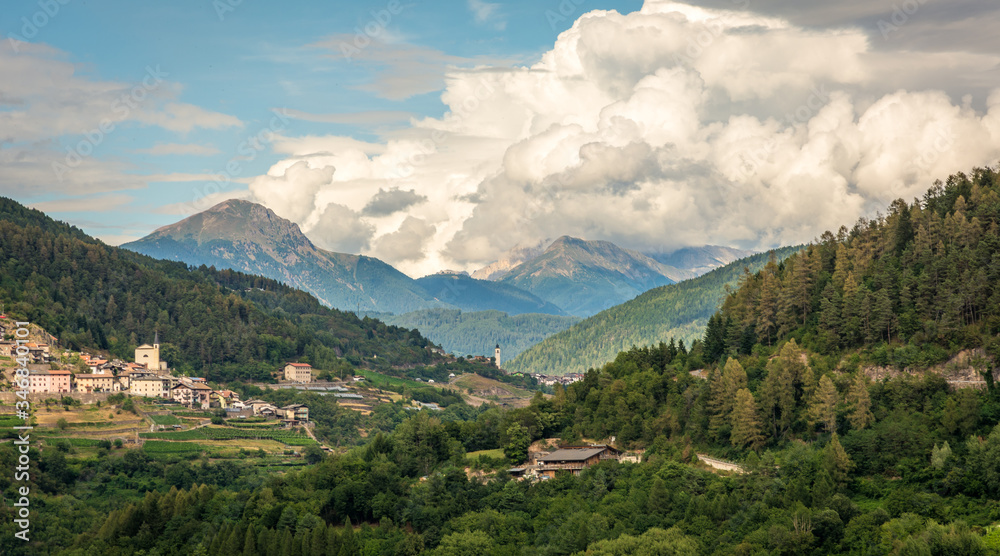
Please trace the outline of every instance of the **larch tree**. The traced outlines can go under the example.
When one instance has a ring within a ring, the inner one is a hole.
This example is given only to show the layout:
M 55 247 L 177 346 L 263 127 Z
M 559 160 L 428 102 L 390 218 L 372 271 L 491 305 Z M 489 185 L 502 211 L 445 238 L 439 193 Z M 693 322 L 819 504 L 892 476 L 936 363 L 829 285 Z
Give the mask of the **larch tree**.
M 827 432 L 836 432 L 836 409 L 839 399 L 836 388 L 832 380 L 828 376 L 824 375 L 819 381 L 818 387 L 814 395 L 809 408 L 809 420 L 810 424 L 822 424 Z
M 850 411 L 847 416 L 848 421 L 853 429 L 861 430 L 865 428 L 874 421 L 874 416 L 871 411 L 871 402 L 866 378 L 863 374 L 859 372 L 855 376 L 847 395 L 847 402 L 850 407 Z
M 739 390 L 736 394 L 732 416 L 732 424 L 731 443 L 738 447 L 747 447 L 757 451 L 764 443 L 764 437 L 761 431 L 761 424 L 758 416 L 756 403 L 751 392 L 744 388 Z

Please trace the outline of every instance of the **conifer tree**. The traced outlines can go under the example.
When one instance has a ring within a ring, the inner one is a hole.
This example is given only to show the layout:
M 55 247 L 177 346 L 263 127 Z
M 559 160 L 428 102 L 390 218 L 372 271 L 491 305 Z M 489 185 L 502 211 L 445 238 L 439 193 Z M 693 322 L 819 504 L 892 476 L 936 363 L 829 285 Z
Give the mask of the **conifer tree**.
M 839 441 L 838 435 L 835 431 L 831 437 L 831 439 L 824 449 L 824 467 L 836 484 L 842 486 L 846 484 L 848 480 L 850 470 L 854 467 L 853 463 Z
M 822 424 L 827 432 L 836 432 L 836 408 L 838 401 L 838 394 L 835 386 L 832 380 L 826 374 L 820 379 L 819 384 L 809 408 L 809 420 L 810 424 Z
M 848 421 L 853 429 L 861 430 L 865 428 L 874 421 L 874 416 L 871 411 L 871 402 L 866 377 L 858 371 L 853 380 L 847 396 L 847 402 L 851 409 L 847 416 Z
M 764 438 L 761 432 L 761 425 L 757 413 L 757 408 L 752 393 L 744 387 L 737 392 L 732 417 L 732 424 L 731 443 L 738 447 L 748 447 L 753 450 L 758 450 L 764 443 Z
M 256 542 L 257 536 L 253 526 L 251 523 L 247 528 L 243 544 L 243 556 L 257 556 L 258 552 Z

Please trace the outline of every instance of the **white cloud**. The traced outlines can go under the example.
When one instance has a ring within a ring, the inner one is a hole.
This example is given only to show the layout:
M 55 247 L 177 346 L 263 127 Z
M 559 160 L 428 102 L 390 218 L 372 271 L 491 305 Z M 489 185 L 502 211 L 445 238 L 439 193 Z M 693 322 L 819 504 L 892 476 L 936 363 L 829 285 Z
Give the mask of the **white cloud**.
M 506 21 L 501 16 L 499 12 L 500 4 L 487 2 L 480 0 L 468 0 L 468 6 L 478 24 L 488 24 L 498 30 L 504 30 L 506 27 Z
M 185 133 L 197 128 L 216 129 L 242 126 L 237 118 L 176 101 L 181 87 L 170 80 L 170 73 L 157 66 L 139 67 L 132 82 L 102 81 L 82 75 L 64 52 L 44 44 L 18 43 L 15 51 L 13 41 L 0 40 L 0 162 L 5 170 L 0 175 L 0 193 L 38 193 L 64 192 L 72 194 L 94 193 L 144 187 L 143 177 L 126 173 L 130 169 L 127 164 L 107 156 L 109 137 L 123 127 L 142 125 L 158 126 L 169 131 Z
M 384 235 L 379 238 L 374 247 L 374 253 L 377 257 L 400 262 L 419 261 L 425 258 L 426 241 L 434 234 L 436 228 L 419 217 L 407 216 L 400 226 L 398 230 Z
M 212 146 L 196 144 L 184 144 L 170 143 L 168 144 L 158 144 L 146 149 L 138 149 L 133 152 L 141 154 L 147 154 L 156 156 L 175 155 L 208 156 L 219 154 L 220 150 Z
M 357 253 L 368 248 L 374 231 L 373 226 L 361 219 L 358 213 L 341 204 L 331 203 L 324 208 L 316 223 L 310 230 L 309 236 L 321 247 L 335 252 L 352 253 Z
M 424 118 L 372 145 L 334 136 L 280 140 L 288 158 L 272 167 L 269 179 L 284 175 L 293 164 L 316 172 L 330 165 L 338 169 L 325 180 L 286 180 L 279 206 L 293 196 L 304 207 L 297 215 L 308 234 L 328 204 L 336 203 L 358 214 L 382 191 L 410 191 L 429 200 L 400 212 L 364 215 L 355 222 L 370 239 L 369 251 L 415 276 L 446 268 L 475 269 L 517 243 L 566 234 L 613 241 L 634 249 L 657 249 L 714 243 L 760 248 L 805 241 L 884 207 L 892 198 L 916 196 L 936 178 L 1000 159 L 1000 93 L 957 101 L 952 91 L 965 88 L 978 96 L 988 78 L 967 69 L 997 67 L 1000 55 L 875 50 L 866 30 L 806 28 L 777 17 L 649 0 L 640 12 L 591 11 L 583 16 L 531 67 L 494 66 L 448 72 L 442 99 L 449 109 L 441 118 Z M 929 84 L 941 75 L 947 76 L 948 94 Z

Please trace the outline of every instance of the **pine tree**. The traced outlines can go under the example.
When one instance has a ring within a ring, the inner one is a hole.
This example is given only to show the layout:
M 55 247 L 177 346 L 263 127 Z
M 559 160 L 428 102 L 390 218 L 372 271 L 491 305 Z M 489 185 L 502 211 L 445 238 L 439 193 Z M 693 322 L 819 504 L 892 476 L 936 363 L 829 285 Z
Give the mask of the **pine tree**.
M 774 438 L 779 439 L 789 430 L 793 422 L 796 405 L 795 390 L 795 382 L 801 383 L 804 372 L 808 369 L 801 361 L 802 356 L 794 339 L 784 345 L 777 357 L 768 362 L 767 368 L 768 372 L 760 391 L 761 402 Z
M 828 444 L 824 449 L 824 467 L 836 484 L 842 486 L 846 484 L 849 478 L 849 474 L 854 465 L 839 441 L 838 434 L 834 432 Z
M 257 536 L 252 523 L 247 528 L 243 545 L 243 556 L 257 556 L 258 554 L 256 542 Z
M 748 447 L 753 450 L 758 450 L 764 443 L 764 438 L 761 432 L 761 425 L 758 417 L 756 404 L 752 394 L 748 389 L 744 388 L 737 391 L 732 418 L 731 444 L 738 447 Z
M 340 537 L 340 550 L 337 556 L 351 556 L 357 553 L 357 543 L 353 526 L 348 518 L 345 522 L 344 530 Z
M 862 373 L 858 372 L 855 376 L 848 392 L 847 401 L 851 409 L 847 417 L 848 421 L 853 429 L 861 430 L 865 428 L 874 421 L 874 416 L 871 411 L 871 401 L 866 378 Z
M 757 318 L 755 323 L 757 335 L 766 339 L 767 345 L 771 345 L 772 333 L 777 325 L 778 281 L 770 261 L 767 266 L 761 274 L 760 294 Z
M 836 408 L 838 401 L 838 394 L 835 386 L 832 380 L 825 374 L 820 380 L 809 409 L 809 420 L 810 424 L 822 424 L 827 432 L 836 432 Z
M 326 528 L 323 523 L 319 523 L 313 528 L 310 543 L 311 556 L 324 556 L 326 553 Z

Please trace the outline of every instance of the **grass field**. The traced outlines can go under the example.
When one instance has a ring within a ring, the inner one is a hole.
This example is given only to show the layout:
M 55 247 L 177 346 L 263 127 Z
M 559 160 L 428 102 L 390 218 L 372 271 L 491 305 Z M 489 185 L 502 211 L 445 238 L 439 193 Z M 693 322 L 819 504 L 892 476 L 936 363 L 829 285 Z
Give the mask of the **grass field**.
M 151 415 L 149 416 L 155 424 L 160 425 L 164 425 L 168 426 L 178 424 L 182 424 L 181 420 L 171 414 L 169 415 Z
M 492 449 L 490 450 L 483 450 L 471 452 L 466 452 L 466 457 L 472 459 L 477 459 L 482 456 L 486 456 L 495 459 L 501 459 L 505 457 L 502 449 Z
M 512 400 L 515 407 L 527 406 L 534 395 L 534 392 L 502 382 L 473 374 L 465 374 L 456 378 L 450 385 L 464 394 L 475 397 L 481 400 L 501 399 Z M 476 404 L 478 400 L 472 399 L 469 403 Z
M 400 387 L 411 388 L 423 388 L 428 386 L 428 383 L 418 382 L 412 380 L 389 376 L 366 370 L 358 369 L 356 373 L 366 378 L 367 386 L 378 387 L 385 387 L 396 388 Z

